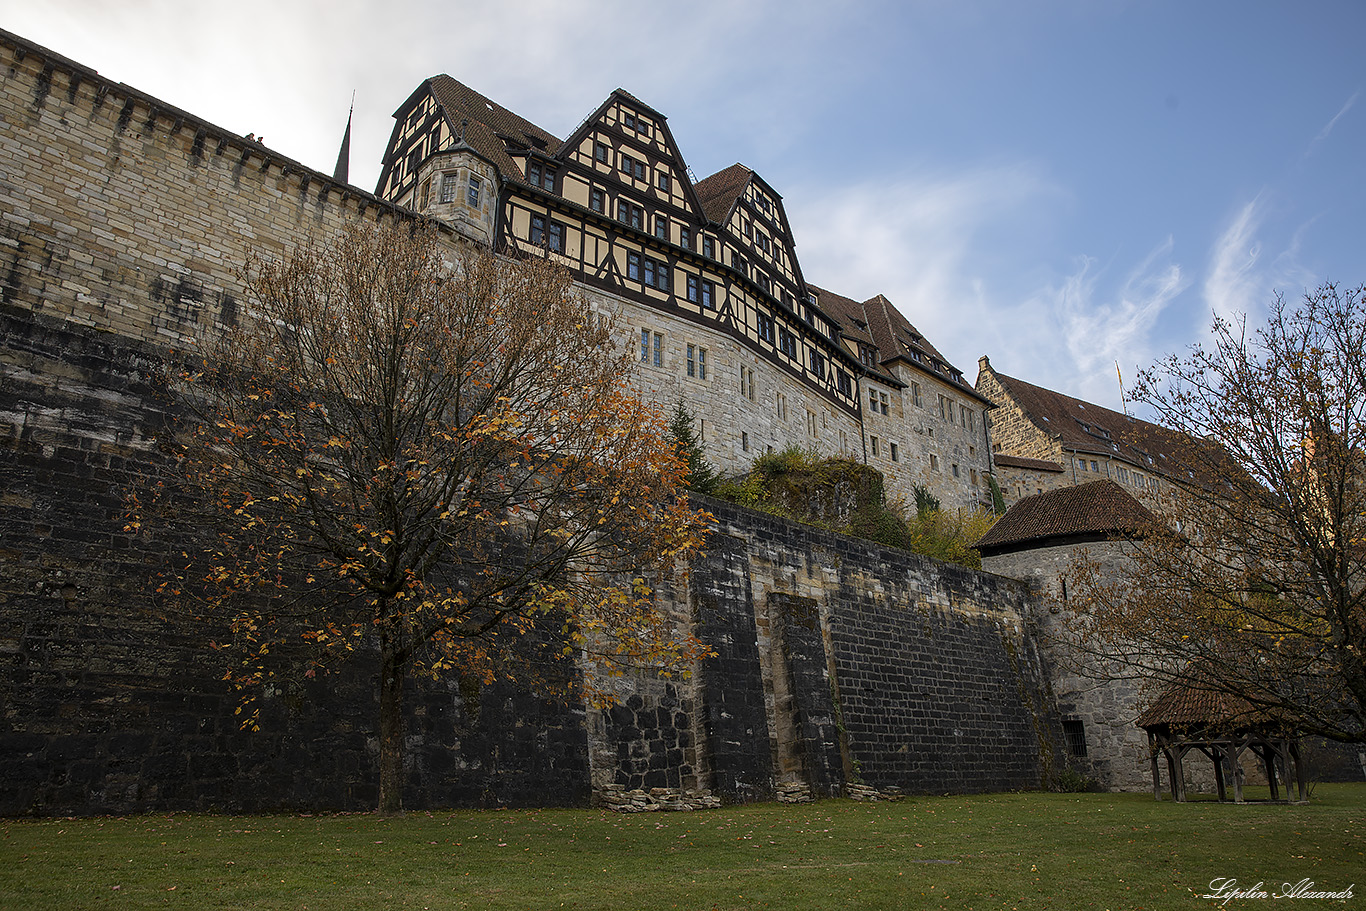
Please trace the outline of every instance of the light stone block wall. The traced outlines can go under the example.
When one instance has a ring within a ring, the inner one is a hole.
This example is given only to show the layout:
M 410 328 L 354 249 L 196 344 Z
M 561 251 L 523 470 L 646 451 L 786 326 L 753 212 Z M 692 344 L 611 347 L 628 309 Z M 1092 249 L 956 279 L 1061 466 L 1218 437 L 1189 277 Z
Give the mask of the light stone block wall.
M 694 430 L 703 444 L 708 462 L 724 477 L 748 473 L 755 458 L 767 451 L 779 451 L 790 445 L 813 449 L 823 456 L 844 456 L 861 460 L 859 425 L 853 416 L 786 371 L 726 333 L 584 285 L 581 289 L 596 311 L 613 316 L 619 337 L 632 353 L 635 380 L 648 397 L 669 417 L 681 401 L 694 417 Z M 741 389 L 740 367 L 753 371 L 755 391 L 752 401 Z M 663 336 L 663 365 L 653 365 L 653 337 L 656 332 Z M 642 329 L 650 333 L 651 354 L 642 362 L 640 351 Z M 699 377 L 697 351 L 706 349 L 706 379 Z M 694 376 L 687 375 L 687 345 L 694 345 Z M 814 436 L 806 414 L 814 415 Z M 783 403 L 783 414 L 779 413 L 779 395 Z

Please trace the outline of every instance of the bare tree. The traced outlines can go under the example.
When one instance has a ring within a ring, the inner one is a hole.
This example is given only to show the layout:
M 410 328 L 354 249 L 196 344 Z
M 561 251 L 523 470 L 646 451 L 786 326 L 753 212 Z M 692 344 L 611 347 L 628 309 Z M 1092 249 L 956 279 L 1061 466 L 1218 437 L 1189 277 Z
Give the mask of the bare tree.
M 1127 544 L 1123 566 L 1082 559 L 1073 571 L 1071 607 L 1077 611 L 1070 644 L 1098 667 L 1121 667 L 1160 686 L 1192 668 L 1204 685 L 1240 698 L 1258 720 L 1343 741 L 1366 741 L 1366 358 L 1366 290 L 1325 284 L 1293 306 L 1278 297 L 1265 326 L 1253 331 L 1241 322 L 1215 321 L 1210 346 L 1194 346 L 1187 357 L 1169 357 L 1141 375 L 1134 396 L 1152 407 L 1160 422 L 1186 438 L 1177 475 L 1182 490 L 1162 502 L 1154 526 Z
M 684 668 L 698 653 L 698 643 L 656 610 L 648 580 L 664 578 L 700 546 L 701 514 L 689 506 L 681 485 L 686 469 L 667 436 L 665 419 L 639 397 L 628 379 L 629 354 L 614 342 L 610 323 L 592 313 L 563 270 L 542 259 L 514 261 L 485 252 L 455 252 L 430 225 L 394 224 L 385 228 L 356 227 L 326 245 L 301 247 L 284 261 L 250 263 L 249 304 L 240 322 L 209 346 L 195 367 L 171 376 L 169 387 L 187 415 L 173 441 L 174 470 L 161 504 L 171 504 L 180 522 L 204 528 L 208 542 L 166 574 L 163 593 L 204 602 L 209 617 L 229 619 L 243 660 L 233 679 L 249 693 L 278 671 L 271 664 L 281 647 L 308 643 L 316 658 L 379 645 L 380 812 L 402 810 L 403 682 L 414 672 L 475 674 L 489 681 L 507 668 L 507 641 L 548 619 L 608 667 Z M 246 726 L 255 726 L 260 709 L 247 705 Z

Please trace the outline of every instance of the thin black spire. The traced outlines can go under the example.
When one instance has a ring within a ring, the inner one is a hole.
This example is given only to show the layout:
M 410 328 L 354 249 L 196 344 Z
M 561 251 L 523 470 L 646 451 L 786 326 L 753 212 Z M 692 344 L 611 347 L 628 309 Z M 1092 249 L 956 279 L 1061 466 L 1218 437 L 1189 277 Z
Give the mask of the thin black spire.
M 353 97 L 344 134 L 341 143 L 333 175 L 335 180 L 344 183 L 349 183 L 349 150 L 351 135 L 352 116 L 354 109 L 354 90 Z

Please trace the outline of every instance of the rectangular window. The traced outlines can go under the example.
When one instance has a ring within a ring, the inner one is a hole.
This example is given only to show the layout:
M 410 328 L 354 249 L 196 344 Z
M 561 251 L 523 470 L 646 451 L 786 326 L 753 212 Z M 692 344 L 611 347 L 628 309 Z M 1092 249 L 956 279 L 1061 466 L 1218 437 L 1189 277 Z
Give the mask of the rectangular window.
M 938 411 L 939 417 L 943 420 L 951 420 L 951 415 L 952 403 L 942 394 L 938 396 Z
M 870 437 L 871 452 L 874 457 L 878 457 L 880 455 L 879 446 L 879 439 L 875 435 Z
M 741 365 L 740 370 L 740 387 L 741 395 L 751 401 L 755 401 L 755 384 L 754 373 L 752 369 Z
M 648 329 L 641 329 L 641 363 L 648 363 L 650 351 L 650 333 Z
M 698 379 L 703 380 L 707 379 L 707 348 L 698 348 Z
M 686 299 L 691 302 L 695 303 L 699 301 L 700 293 L 700 281 L 697 276 L 691 275 L 686 276 Z
M 668 192 L 670 189 L 670 178 L 668 174 L 662 170 L 657 172 L 657 179 L 656 181 L 658 189 Z
M 797 355 L 797 348 L 795 336 L 789 331 L 783 328 L 779 328 L 779 347 L 782 352 L 790 357 L 795 358 Z
M 638 253 L 628 253 L 627 262 L 627 279 L 635 281 L 640 280 L 641 274 L 641 258 Z
M 541 245 L 546 240 L 546 218 L 542 215 L 533 215 L 531 219 L 530 240 L 533 245 Z
M 771 344 L 773 340 L 773 332 L 774 324 L 772 318 L 762 314 L 758 315 L 758 333 L 761 340 Z
M 951 465 L 952 475 L 956 478 L 960 476 L 959 471 L 959 467 L 957 463 Z
M 652 260 L 648 258 L 643 258 L 643 280 L 645 285 L 652 286 L 656 285 L 656 263 Z
M 937 472 L 939 469 L 937 455 L 932 453 L 929 456 L 929 460 L 930 470 Z
M 1062 727 L 1069 753 L 1075 757 L 1083 758 L 1088 755 L 1085 734 L 1084 723 L 1079 719 L 1062 719 Z
M 786 420 L 787 414 L 787 403 L 786 396 L 782 393 L 776 393 L 775 400 L 775 414 L 779 420 Z
M 631 156 L 623 154 L 620 159 L 620 170 L 624 172 L 629 176 L 632 172 L 635 164 L 634 160 Z
M 440 192 L 440 202 L 444 204 L 453 203 L 457 196 L 459 180 L 457 175 L 451 174 L 447 174 L 442 177 Z
M 656 332 L 653 337 L 653 365 L 659 367 L 663 367 L 663 359 L 662 354 L 663 350 L 662 343 L 662 335 Z
M 806 422 L 808 435 L 813 437 L 817 436 L 817 417 L 815 413 L 809 410 L 806 413 Z
M 970 470 L 970 483 L 973 487 L 978 485 L 978 476 L 975 468 Z
M 747 432 L 742 431 L 741 437 L 742 451 L 749 452 L 749 438 Z
M 880 413 L 885 416 L 889 414 L 889 395 L 885 392 L 880 392 L 879 395 Z
M 646 180 L 646 164 L 641 161 L 632 161 L 632 173 L 635 179 L 643 181 Z
M 870 388 L 869 391 L 869 408 L 872 413 L 877 413 L 878 407 L 878 400 L 877 391 Z
M 690 378 L 696 376 L 695 361 L 695 354 L 696 350 L 693 344 L 686 345 L 686 366 L 687 374 Z
M 480 198 L 482 187 L 482 179 L 473 175 L 468 176 L 467 193 L 467 204 L 474 209 L 480 207 Z
M 634 229 L 641 230 L 643 227 L 643 212 L 640 207 L 632 205 L 630 208 L 630 218 L 629 223 Z
M 897 443 L 889 443 L 890 453 L 890 457 L 893 462 L 899 462 L 899 449 Z
M 656 237 L 667 241 L 669 237 L 669 222 L 666 216 L 656 216 L 655 221 L 655 230 L 654 232 Z
M 703 280 L 701 284 L 702 286 L 701 300 L 700 302 L 703 308 L 711 308 L 715 306 L 715 287 L 714 283 L 708 280 Z
M 911 386 L 913 400 L 913 404 L 917 407 L 923 407 L 922 397 L 920 385 L 912 381 Z
M 605 195 L 603 190 L 595 188 L 590 191 L 590 207 L 594 212 L 605 213 Z
M 692 238 L 691 229 L 687 227 L 680 227 L 679 245 L 690 251 L 692 250 Z
M 710 259 L 715 259 L 715 252 L 714 239 L 710 237 L 703 237 L 702 242 L 702 251 L 704 256 Z
M 549 226 L 548 237 L 548 246 L 551 251 L 558 252 L 563 252 L 564 246 L 564 233 L 565 229 L 564 225 L 552 221 Z
M 1091 468 L 1092 472 L 1099 472 L 1098 463 L 1096 460 L 1091 460 Z
M 847 397 L 852 396 L 852 384 L 850 374 L 840 368 L 837 373 L 837 386 L 840 393 Z
M 826 376 L 826 361 L 824 356 L 818 353 L 813 352 L 811 356 L 811 364 L 813 372 L 818 380 L 824 380 Z
M 609 161 L 609 156 L 610 152 L 609 148 L 605 143 L 597 142 L 595 146 L 595 157 L 597 161 L 605 163 Z
M 623 126 L 628 129 L 635 130 L 637 129 L 635 114 L 629 112 L 623 112 L 622 119 Z

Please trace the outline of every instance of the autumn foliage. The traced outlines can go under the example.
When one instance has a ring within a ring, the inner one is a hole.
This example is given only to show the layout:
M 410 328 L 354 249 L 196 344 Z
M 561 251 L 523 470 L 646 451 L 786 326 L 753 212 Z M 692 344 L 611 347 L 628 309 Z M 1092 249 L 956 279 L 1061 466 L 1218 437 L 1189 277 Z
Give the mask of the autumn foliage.
M 1188 473 L 1179 491 L 1157 507 L 1157 522 L 1126 546 L 1128 562 L 1119 567 L 1081 559 L 1072 574 L 1072 606 L 1077 612 L 1072 645 L 1102 668 L 1122 668 L 1161 687 L 1193 668 L 1208 687 L 1238 698 L 1252 721 L 1348 741 L 1366 741 L 1366 291 L 1325 285 L 1292 306 L 1279 298 L 1262 329 L 1217 320 L 1209 347 L 1195 347 L 1186 358 L 1170 357 L 1143 375 L 1135 395 L 1189 442 L 1179 456 Z
M 170 446 L 174 464 L 158 502 L 204 532 L 204 548 L 188 550 L 163 580 L 162 591 L 230 624 L 240 662 L 233 677 L 249 696 L 279 670 L 270 656 L 282 649 L 309 657 L 308 674 L 347 652 L 367 651 L 380 661 L 380 810 L 401 809 L 403 684 L 412 673 L 458 673 L 487 680 L 521 671 L 510 659 L 513 641 L 533 628 L 552 626 L 570 652 L 609 670 L 644 667 L 668 674 L 688 666 L 699 644 L 656 609 L 650 582 L 667 578 L 699 548 L 703 515 L 690 507 L 681 485 L 686 469 L 667 437 L 665 420 L 629 382 L 629 353 L 616 343 L 610 321 L 592 312 L 562 269 L 543 259 L 510 260 L 486 252 L 460 251 L 433 227 L 399 223 L 382 228 L 356 227 L 327 244 L 299 247 L 285 261 L 248 264 L 249 300 L 240 319 L 168 380 L 182 417 Z M 151 503 L 141 503 L 133 524 L 149 520 Z

